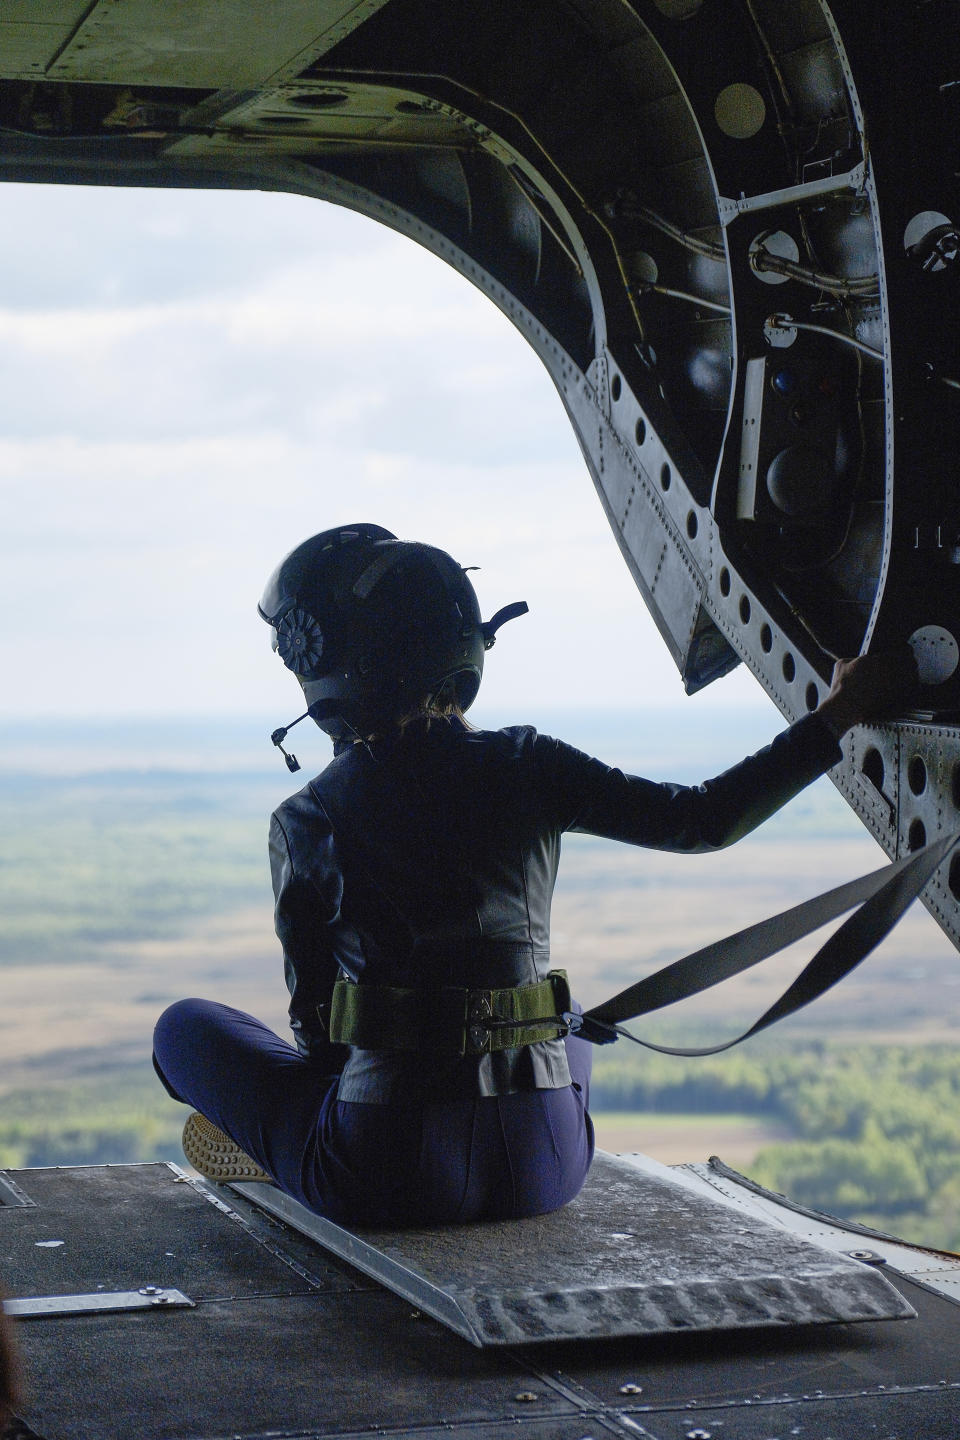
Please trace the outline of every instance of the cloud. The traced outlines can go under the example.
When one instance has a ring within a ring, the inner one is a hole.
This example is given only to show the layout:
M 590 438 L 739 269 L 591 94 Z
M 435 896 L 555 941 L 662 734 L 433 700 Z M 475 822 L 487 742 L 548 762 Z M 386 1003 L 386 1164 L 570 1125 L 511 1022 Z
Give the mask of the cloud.
M 428 253 L 358 216 L 292 197 L 16 188 L 20 223 L 0 239 L 9 284 L 0 311 L 0 604 L 7 622 L 0 645 L 7 712 L 262 710 L 296 702 L 295 688 L 270 654 L 254 608 L 266 577 L 283 554 L 310 533 L 334 524 L 373 520 L 404 536 L 429 540 L 481 569 L 475 578 L 486 614 L 517 597 L 531 602 L 531 616 L 506 631 L 491 660 L 485 694 L 497 705 L 590 700 L 600 705 L 680 695 L 680 682 L 617 551 L 559 399 L 539 360 L 487 299 Z
M 496 463 L 518 453 L 570 455 L 575 452 L 560 405 L 536 358 L 505 318 L 439 261 L 399 236 L 380 237 L 374 224 L 348 215 L 344 241 L 356 239 L 355 227 L 376 237 L 366 249 L 279 258 L 240 295 L 218 291 L 214 274 L 207 297 L 154 296 L 134 304 L 95 303 L 96 285 L 79 285 L 74 304 L 51 307 L 41 292 L 33 307 L 0 308 L 0 374 L 7 436 L 63 434 L 117 440 L 250 432 L 273 426 L 314 439 L 334 434 L 355 444 L 425 455 L 473 455 Z M 212 258 L 201 248 L 195 262 L 200 268 Z M 264 209 L 277 197 L 259 197 Z
M 394 238 L 361 218 L 302 196 L 239 191 L 184 191 L 5 184 L 4 207 L 9 222 L 0 230 L 1 273 L 18 281 L 4 287 L 4 307 L 60 309 L 152 303 L 158 298 L 208 298 L 213 294 L 242 296 L 277 264 L 347 253 L 356 235 L 365 250 Z

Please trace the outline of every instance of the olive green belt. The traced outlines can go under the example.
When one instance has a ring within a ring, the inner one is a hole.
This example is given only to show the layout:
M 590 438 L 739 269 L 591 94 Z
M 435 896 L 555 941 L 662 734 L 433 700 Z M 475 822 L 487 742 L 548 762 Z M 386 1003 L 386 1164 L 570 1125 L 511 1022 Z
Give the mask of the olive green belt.
M 535 984 L 496 989 L 449 987 L 425 990 L 339 980 L 334 984 L 329 1023 L 330 1040 L 362 1048 L 474 1055 L 534 1044 L 569 1033 L 562 1016 L 572 1008 L 566 972 L 557 970 Z

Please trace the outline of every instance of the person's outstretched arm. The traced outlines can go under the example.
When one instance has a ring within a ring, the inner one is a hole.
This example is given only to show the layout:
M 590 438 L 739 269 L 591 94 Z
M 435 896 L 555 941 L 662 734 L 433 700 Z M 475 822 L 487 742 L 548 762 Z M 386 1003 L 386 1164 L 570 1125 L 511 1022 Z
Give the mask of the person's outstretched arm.
M 573 814 L 564 827 L 653 848 L 698 853 L 725 847 L 748 834 L 843 757 L 838 740 L 853 725 L 881 715 L 903 703 L 916 679 L 912 657 L 904 646 L 905 654 L 868 656 L 837 662 L 830 691 L 817 709 L 777 736 L 770 745 L 719 775 L 697 786 L 657 783 L 607 767 L 558 742 L 547 742 L 557 749 L 544 757 L 546 769 L 554 772 L 548 781 L 566 798 Z

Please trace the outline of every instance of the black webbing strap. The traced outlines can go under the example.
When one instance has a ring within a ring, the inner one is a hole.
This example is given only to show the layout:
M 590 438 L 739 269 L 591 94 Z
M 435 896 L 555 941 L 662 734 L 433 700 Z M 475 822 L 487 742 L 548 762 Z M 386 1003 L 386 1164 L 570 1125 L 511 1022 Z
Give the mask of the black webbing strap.
M 727 1050 L 812 1002 L 852 971 L 886 936 L 960 840 L 960 832 L 941 839 L 891 865 L 847 883 L 675 961 L 580 1016 L 565 1015 L 572 1031 L 597 1044 L 611 1043 L 621 1035 L 660 1053 L 689 1057 L 712 1055 Z M 644 1041 L 621 1028 L 621 1023 L 701 992 L 756 965 L 856 906 L 860 908 L 829 938 L 781 997 L 744 1033 L 726 1042 L 701 1048 L 676 1048 Z

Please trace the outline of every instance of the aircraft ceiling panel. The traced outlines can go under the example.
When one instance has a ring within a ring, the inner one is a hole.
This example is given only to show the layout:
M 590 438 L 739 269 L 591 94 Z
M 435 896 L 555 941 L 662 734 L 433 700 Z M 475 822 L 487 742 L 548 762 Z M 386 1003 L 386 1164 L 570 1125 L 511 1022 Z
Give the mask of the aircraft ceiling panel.
M 60 3 L 56 0 L 39 0 L 35 3 L 18 3 L 14 0 L 0 11 L 0 65 L 3 75 L 19 79 L 41 79 L 48 66 L 67 42 L 88 8 L 88 0 L 75 0 L 71 3 Z
M 304 67 L 325 53 L 382 6 L 387 0 L 315 0 L 307 6 L 300 0 L 275 0 L 268 6 L 252 6 L 245 0 L 166 0 L 160 7 L 151 0 L 99 0 L 47 71 L 47 79 L 157 86 L 232 88 L 253 85 Z
M 219 116 L 209 134 L 194 135 L 171 146 L 169 153 L 181 156 L 243 153 L 302 154 L 311 149 L 322 150 L 329 144 L 344 143 L 387 146 L 455 146 L 464 148 L 477 144 L 475 135 L 455 112 L 430 102 L 412 91 L 391 87 L 350 84 L 335 85 L 301 82 L 259 90 Z

